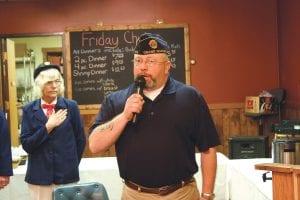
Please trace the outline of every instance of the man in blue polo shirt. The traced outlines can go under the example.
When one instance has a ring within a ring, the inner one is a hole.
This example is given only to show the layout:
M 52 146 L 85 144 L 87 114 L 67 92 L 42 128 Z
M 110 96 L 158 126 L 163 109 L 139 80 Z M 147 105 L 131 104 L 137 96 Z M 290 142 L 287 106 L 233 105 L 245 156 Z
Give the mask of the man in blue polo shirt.
M 170 53 L 168 43 L 158 34 L 144 33 L 139 37 L 134 54 L 134 66 L 133 73 L 138 83 L 141 79 L 142 84 L 132 84 L 122 90 L 112 93 L 104 98 L 99 112 L 90 130 L 89 144 L 90 150 L 94 153 L 103 151 L 115 144 L 117 158 L 121 177 L 125 183 L 121 199 L 128 200 L 134 199 L 143 200 L 153 199 L 174 200 L 179 199 L 186 200 L 213 199 L 213 193 L 216 170 L 216 146 L 220 144 L 217 132 L 212 119 L 207 105 L 202 95 L 194 87 L 188 86 L 175 80 L 168 75 L 171 65 L 169 58 Z M 193 176 L 198 170 L 195 155 L 195 146 L 201 153 L 201 168 L 203 176 L 203 182 L 200 194 Z

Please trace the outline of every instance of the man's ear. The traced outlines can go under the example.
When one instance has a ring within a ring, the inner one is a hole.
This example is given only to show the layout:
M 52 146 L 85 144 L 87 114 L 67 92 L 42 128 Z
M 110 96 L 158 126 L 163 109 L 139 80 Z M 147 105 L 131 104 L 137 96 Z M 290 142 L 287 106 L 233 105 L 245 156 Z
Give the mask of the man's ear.
M 169 61 L 168 60 L 165 64 L 165 72 L 167 75 L 170 71 L 171 67 L 171 62 Z

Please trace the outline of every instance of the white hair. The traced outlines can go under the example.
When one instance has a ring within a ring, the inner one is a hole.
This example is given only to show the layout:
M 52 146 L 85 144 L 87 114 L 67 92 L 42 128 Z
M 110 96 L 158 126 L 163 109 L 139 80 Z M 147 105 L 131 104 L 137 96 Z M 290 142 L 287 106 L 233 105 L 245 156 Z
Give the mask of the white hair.
M 40 72 L 38 76 L 36 77 L 34 87 L 34 92 L 37 97 L 40 98 L 43 96 L 43 91 L 46 83 L 50 81 L 60 80 L 61 82 L 60 86 L 59 84 L 59 88 L 58 95 L 63 97 L 65 89 L 64 82 L 63 78 L 60 72 L 56 69 L 51 68 Z

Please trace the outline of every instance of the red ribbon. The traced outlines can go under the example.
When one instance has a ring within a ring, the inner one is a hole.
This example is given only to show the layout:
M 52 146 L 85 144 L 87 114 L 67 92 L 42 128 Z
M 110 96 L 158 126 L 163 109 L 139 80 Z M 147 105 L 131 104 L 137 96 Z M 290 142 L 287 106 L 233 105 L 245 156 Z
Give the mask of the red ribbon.
M 41 105 L 43 109 L 47 109 L 46 115 L 48 119 L 51 114 L 52 114 L 55 107 L 55 104 L 43 104 Z

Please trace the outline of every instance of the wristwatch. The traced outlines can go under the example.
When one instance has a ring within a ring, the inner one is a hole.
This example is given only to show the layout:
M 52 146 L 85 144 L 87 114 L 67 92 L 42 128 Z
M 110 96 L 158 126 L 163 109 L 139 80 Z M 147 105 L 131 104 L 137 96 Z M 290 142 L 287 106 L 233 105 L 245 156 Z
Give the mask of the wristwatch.
M 213 200 L 215 196 L 214 193 L 201 193 L 200 197 L 205 199 L 208 200 Z

